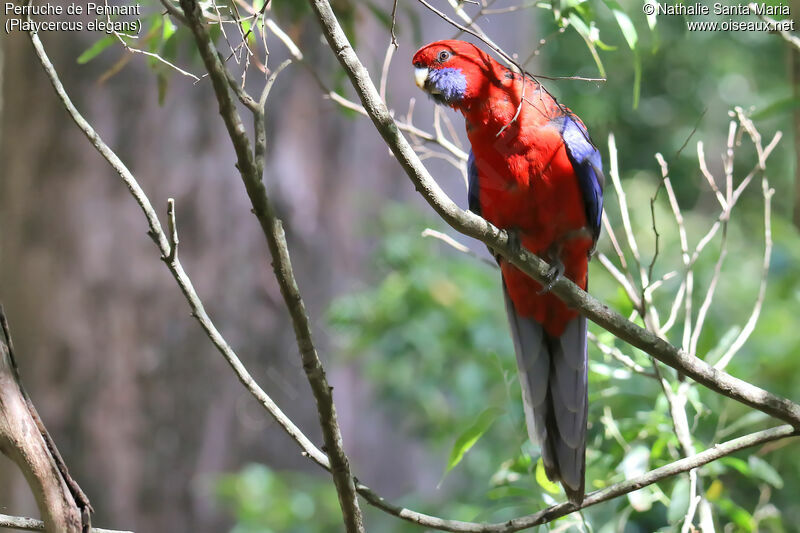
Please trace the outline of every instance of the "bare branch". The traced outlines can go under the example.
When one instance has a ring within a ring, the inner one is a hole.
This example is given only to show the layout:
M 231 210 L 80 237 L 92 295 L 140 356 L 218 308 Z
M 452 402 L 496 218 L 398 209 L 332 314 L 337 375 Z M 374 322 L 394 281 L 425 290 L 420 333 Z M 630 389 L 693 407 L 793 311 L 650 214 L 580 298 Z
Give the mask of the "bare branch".
M 631 283 L 625 276 L 611 261 L 604 253 L 597 253 L 596 257 L 597 257 L 601 264 L 621 286 L 630 300 L 635 309 L 641 309 L 641 300 L 639 295 Z
M 657 379 L 656 374 L 647 370 L 636 362 L 629 356 L 623 353 L 617 348 L 606 344 L 600 341 L 594 333 L 588 331 L 587 336 L 588 340 L 595 344 L 601 351 L 603 353 L 610 356 L 631 370 L 636 373 L 650 378 Z
M 770 263 L 772 247 L 771 226 L 771 198 L 775 190 L 770 188 L 765 176 L 762 181 L 762 188 L 764 197 L 765 249 L 763 258 L 761 278 L 758 295 L 750 316 L 744 327 L 733 343 L 714 366 L 716 369 L 724 369 L 744 344 L 752 333 L 758 320 L 766 293 L 767 279 Z
M 212 42 L 204 23 L 199 5 L 196 0 L 181 0 L 181 5 L 197 44 L 200 54 L 209 73 L 220 108 L 220 112 L 237 155 L 237 166 L 255 214 L 260 224 L 272 256 L 272 266 L 286 306 L 290 314 L 305 373 L 311 386 L 316 403 L 326 449 L 330 460 L 331 472 L 337 490 L 346 528 L 349 533 L 364 532 L 364 526 L 347 457 L 343 449 L 342 439 L 330 387 L 313 341 L 309 320 L 293 271 L 283 228 L 268 197 L 254 154 L 250 148 L 250 143 L 240 117 L 228 88 L 230 76 Z M 232 87 L 243 102 L 247 101 L 239 91 Z M 259 112 L 254 111 L 254 120 L 260 120 Z
M 758 15 L 758 18 L 772 25 L 773 29 L 772 32 L 776 33 L 790 45 L 800 51 L 800 39 L 789 31 L 782 28 L 778 29 L 779 21 L 765 15 Z M 749 6 L 750 6 L 751 11 L 757 13 L 760 11 L 760 6 L 752 2 Z
M 533 514 L 499 523 L 475 523 L 447 520 L 415 512 L 405 508 L 392 505 L 370 493 L 360 492 L 370 503 L 387 512 L 408 521 L 429 528 L 459 533 L 508 533 L 529 528 L 549 522 L 571 513 L 615 498 L 642 488 L 662 480 L 702 466 L 713 461 L 741 450 L 780 439 L 797 436 L 800 431 L 788 425 L 785 425 L 757 432 L 716 445 L 704 451 L 653 470 L 642 475 L 587 494 L 582 504 L 578 506 L 568 503 L 557 504 Z
M 626 259 L 609 219 L 605 210 L 602 212 L 602 222 L 603 228 L 611 241 L 614 249 L 620 261 L 622 267 L 628 274 L 629 271 Z M 633 284 L 633 279 L 631 276 L 630 280 Z
M 499 268 L 497 263 L 485 257 L 480 256 L 466 246 L 460 243 L 448 235 L 438 231 L 428 228 L 426 228 L 421 235 L 423 237 L 431 237 L 441 241 L 456 250 L 472 257 L 493 268 Z
M 48 530 L 66 533 L 82 533 L 84 520 L 89 523 L 89 508 L 83 507 L 87 511 L 84 515 L 77 499 L 72 492 L 59 459 L 51 448 L 51 442 L 42 423 L 27 396 L 20 380 L 8 326 L 2 307 L 0 307 L 0 320 L 3 334 L 0 338 L 0 452 L 14 462 L 25 477 Z
M 175 203 L 173 198 L 169 198 L 167 206 L 168 232 L 170 246 L 166 259 L 167 263 L 173 263 L 177 258 L 179 240 L 177 231 L 175 209 Z
M 286 47 L 294 59 L 301 64 L 309 71 L 325 97 L 345 108 L 356 112 L 365 116 L 369 116 L 364 107 L 340 95 L 328 87 L 319 75 L 309 63 L 305 61 L 303 53 L 286 32 L 271 18 L 267 18 L 265 24 L 270 30 Z M 400 122 L 396 123 L 398 128 L 427 142 L 438 144 L 462 161 L 466 161 L 468 157 L 466 152 L 441 135 L 435 135 L 416 127 L 410 121 L 406 123 Z
M 388 73 L 394 53 L 397 49 L 397 45 L 394 41 L 387 46 L 387 47 L 381 71 L 380 86 L 380 94 L 382 99 L 386 102 L 386 91 L 388 79 Z
M 711 189 L 714 193 L 723 210 L 727 209 L 727 203 L 725 198 L 719 189 L 713 176 L 708 169 L 704 151 L 704 145 L 702 141 L 698 141 L 697 145 L 698 161 L 701 172 L 708 182 Z
M 0 514 L 0 527 L 5 528 L 28 531 L 45 531 L 45 523 L 38 519 Z M 134 533 L 129 531 L 112 530 L 92 527 L 89 531 L 92 533 Z
M 609 172 L 615 191 L 617 195 L 624 229 L 629 247 L 637 264 L 637 267 L 642 275 L 645 275 L 641 265 L 641 260 L 639 251 L 635 236 L 633 232 L 627 200 L 626 193 L 622 187 L 620 178 L 616 145 L 613 133 L 611 133 L 608 138 L 609 152 Z
M 390 31 L 391 35 L 391 43 L 396 49 L 398 46 L 395 30 L 396 28 L 396 19 L 398 3 L 398 0 L 394 0 L 392 9 L 391 14 L 391 27 Z

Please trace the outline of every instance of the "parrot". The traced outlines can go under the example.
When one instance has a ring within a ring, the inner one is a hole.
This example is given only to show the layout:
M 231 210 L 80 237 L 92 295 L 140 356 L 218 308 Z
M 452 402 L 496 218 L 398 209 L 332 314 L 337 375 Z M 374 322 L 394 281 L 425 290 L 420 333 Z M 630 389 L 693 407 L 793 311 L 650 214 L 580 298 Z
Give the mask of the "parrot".
M 474 44 L 457 40 L 444 40 L 425 45 L 412 56 L 416 84 L 436 102 L 462 113 L 471 147 L 467 163 L 468 209 L 507 232 L 511 241 L 544 259 L 550 265 L 544 287 L 498 254 L 505 302 L 516 358 L 526 423 L 530 440 L 539 444 L 546 476 L 553 482 L 560 482 L 571 503 L 579 506 L 585 496 L 586 438 L 588 417 L 587 350 L 587 319 L 550 292 L 554 283 L 564 275 L 586 291 L 588 263 L 599 238 L 602 218 L 604 178 L 600 153 L 591 140 L 583 122 L 569 109 L 559 103 L 533 76 L 510 70 Z

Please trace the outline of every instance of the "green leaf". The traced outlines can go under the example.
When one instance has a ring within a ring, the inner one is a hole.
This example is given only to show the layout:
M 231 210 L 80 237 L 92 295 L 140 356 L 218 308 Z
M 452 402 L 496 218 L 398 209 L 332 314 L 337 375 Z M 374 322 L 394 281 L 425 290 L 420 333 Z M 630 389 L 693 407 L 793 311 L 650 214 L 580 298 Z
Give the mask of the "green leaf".
M 667 518 L 670 523 L 675 524 L 685 516 L 689 506 L 689 495 L 690 491 L 689 480 L 682 476 L 674 485 L 670 498 L 670 503 L 667 512 Z
M 633 109 L 637 109 L 641 92 L 642 66 L 641 58 L 638 50 L 634 50 L 634 74 L 633 97 Z
M 558 494 L 561 490 L 559 485 L 551 481 L 547 478 L 542 458 L 540 457 L 537 463 L 536 467 L 535 478 L 537 482 L 543 489 L 549 493 L 554 494 Z
M 168 41 L 174 34 L 177 29 L 177 27 L 170 19 L 165 17 L 164 20 L 162 30 L 162 42 Z
M 788 97 L 790 98 L 781 99 L 755 111 L 751 115 L 752 120 L 759 120 L 772 117 L 778 115 L 787 115 L 795 109 L 800 107 L 800 98 Z
M 643 445 L 634 445 L 626 455 L 620 464 L 617 469 L 623 473 L 626 479 L 631 479 L 640 475 L 646 472 L 648 468 L 650 453 L 650 449 Z M 652 492 L 646 487 L 633 492 L 627 495 L 629 501 L 634 510 L 641 512 L 647 511 L 652 507 L 653 499 Z
M 746 476 L 750 476 L 751 472 L 748 463 L 738 458 L 728 456 L 721 458 L 719 462 L 736 470 L 742 474 Z
M 77 59 L 77 63 L 81 64 L 85 64 L 92 60 L 104 50 L 112 44 L 113 44 L 116 39 L 113 35 L 108 35 L 97 41 L 82 53 L 81 53 Z
M 673 435 L 661 435 L 652 445 L 650 457 L 651 461 L 661 458 L 662 455 L 667 446 L 670 439 L 673 438 Z
M 750 513 L 727 498 L 724 498 L 719 500 L 717 504 L 733 521 L 739 527 L 746 532 L 750 532 L 754 530 L 754 525 L 752 517 Z
M 646 17 L 649 27 L 651 31 L 655 31 L 657 20 L 657 15 L 654 9 L 652 14 L 647 14 Z M 654 0 L 647 0 L 646 4 L 652 4 L 657 7 L 658 3 Z
M 450 456 L 445 473 L 445 475 L 461 462 L 464 456 L 484 434 L 494 422 L 504 411 L 498 407 L 492 406 L 480 413 L 473 424 L 458 437 L 451 451 Z
M 752 455 L 748 458 L 748 464 L 753 476 L 758 478 L 768 483 L 777 489 L 783 488 L 784 483 L 782 478 L 778 472 L 766 461 L 756 456 Z
M 159 107 L 164 105 L 164 104 L 168 87 L 168 78 L 164 71 L 160 70 L 157 74 L 158 100 Z
M 616 0 L 604 0 L 605 4 L 612 12 L 623 35 L 631 50 L 635 51 L 637 49 L 638 39 L 638 34 L 631 20 Z
M 606 78 L 606 72 L 602 62 L 597 51 L 597 43 L 600 42 L 597 29 L 592 22 L 591 27 L 583 21 L 577 13 L 571 12 L 568 18 L 570 23 L 584 40 L 596 64 L 601 77 Z

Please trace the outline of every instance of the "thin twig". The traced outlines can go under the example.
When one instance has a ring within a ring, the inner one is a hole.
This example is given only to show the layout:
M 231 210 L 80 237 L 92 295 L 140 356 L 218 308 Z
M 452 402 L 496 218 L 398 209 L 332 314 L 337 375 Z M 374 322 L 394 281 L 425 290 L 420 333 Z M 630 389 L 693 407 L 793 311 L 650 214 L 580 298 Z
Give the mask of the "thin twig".
M 587 335 L 587 339 L 598 347 L 602 353 L 613 358 L 634 372 L 649 378 L 657 379 L 657 375 L 653 372 L 650 372 L 641 365 L 637 363 L 630 357 L 614 346 L 610 346 L 600 341 L 594 333 L 588 331 Z
M 394 53 L 396 51 L 397 47 L 396 43 L 390 43 L 386 51 L 381 71 L 380 86 L 380 94 L 382 99 L 386 102 L 386 92 L 389 70 Z
M 288 34 L 271 18 L 267 18 L 265 24 L 270 30 L 285 46 L 294 59 L 306 68 L 312 76 L 319 87 L 323 95 L 344 108 L 351 110 L 369 118 L 369 115 L 363 106 L 340 95 L 328 87 L 313 67 L 304 59 L 304 55 Z M 425 141 L 437 144 L 452 154 L 461 161 L 467 161 L 467 153 L 443 136 L 434 135 L 415 126 L 409 122 L 397 122 L 398 128 Z
M 398 44 L 395 29 L 396 31 L 396 19 L 398 3 L 398 0 L 394 0 L 392 9 L 391 14 L 391 26 L 390 30 L 391 38 L 391 44 L 396 48 L 398 48 Z
M 617 196 L 624 229 L 628 244 L 639 270 L 643 272 L 639 250 L 633 230 L 630 218 L 630 212 L 627 203 L 627 196 L 621 184 L 618 162 L 617 151 L 614 134 L 610 133 L 608 138 L 609 152 L 609 173 Z
M 600 252 L 596 254 L 596 256 L 602 265 L 620 285 L 623 289 L 631 302 L 634 308 L 639 309 L 641 308 L 641 301 L 640 296 L 630 282 L 620 270 L 613 263 L 606 255 Z
M 170 68 L 185 76 L 192 78 L 196 81 L 200 81 L 199 77 L 181 68 L 159 55 L 159 54 L 140 49 L 129 45 L 125 40 L 122 34 L 116 31 L 112 31 L 113 34 L 121 44 L 126 51 L 135 54 L 141 54 L 153 58 L 166 65 Z M 106 12 L 111 13 L 111 9 L 109 7 L 108 0 L 105 0 Z M 169 10 L 169 0 L 162 0 L 162 4 Z M 106 16 L 109 27 L 113 27 L 110 17 L 108 13 Z
M 763 258 L 761 278 L 758 295 L 750 316 L 744 327 L 733 343 L 714 366 L 717 369 L 724 369 L 744 344 L 752 333 L 758 320 L 766 293 L 767 279 L 770 265 L 771 253 L 773 244 L 771 234 L 771 198 L 775 190 L 770 188 L 765 176 L 762 181 L 762 188 L 764 197 L 765 249 Z
M 430 228 L 426 228 L 421 234 L 422 237 L 429 237 L 434 238 L 443 242 L 454 249 L 460 252 L 470 256 L 493 268 L 499 268 L 496 262 L 485 257 L 479 255 L 464 245 L 460 243 L 448 235 Z
M 168 233 L 169 241 L 169 250 L 165 260 L 169 263 L 174 262 L 177 258 L 179 239 L 177 229 L 175 210 L 175 202 L 173 198 L 169 198 L 167 206 Z
M 717 186 L 714 178 L 708 169 L 704 151 L 704 144 L 702 141 L 698 141 L 697 145 L 698 161 L 701 172 L 706 179 L 711 189 L 714 193 L 723 210 L 727 209 L 727 204 L 724 196 Z
M 767 16 L 758 14 L 761 8 L 758 4 L 752 3 L 749 5 L 751 12 L 756 13 L 761 20 L 771 24 L 773 28 L 772 33 L 776 33 L 789 44 L 798 50 L 800 50 L 800 39 L 789 31 L 782 28 L 778 29 L 778 24 L 782 22 Z

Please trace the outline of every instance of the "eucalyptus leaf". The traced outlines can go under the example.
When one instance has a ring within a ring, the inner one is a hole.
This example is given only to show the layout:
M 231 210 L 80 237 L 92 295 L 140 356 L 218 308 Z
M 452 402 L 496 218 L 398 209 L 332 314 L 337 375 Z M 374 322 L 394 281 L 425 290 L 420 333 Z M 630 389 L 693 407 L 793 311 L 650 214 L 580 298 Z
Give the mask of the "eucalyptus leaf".
M 690 485 L 689 480 L 685 477 L 681 477 L 675 484 L 671 493 L 670 499 L 670 503 L 667 510 L 667 518 L 669 522 L 675 524 L 685 516 L 689 506 L 689 499 Z
M 535 478 L 537 482 L 543 489 L 549 493 L 554 494 L 558 494 L 561 489 L 558 483 L 551 482 L 547 477 L 542 458 L 540 457 L 537 463 L 536 467 Z
M 616 0 L 603 0 L 607 7 L 611 10 L 624 37 L 631 50 L 636 50 L 638 42 L 638 34 L 629 16 L 624 11 L 620 5 Z
M 459 436 L 452 448 L 446 469 L 445 475 L 451 471 L 454 467 L 460 463 L 464 456 L 475 444 L 491 426 L 494 422 L 504 411 L 498 407 L 493 406 L 487 408 L 479 414 L 474 423 Z
M 774 467 L 764 460 L 755 455 L 750 455 L 748 458 L 748 463 L 752 475 L 768 483 L 777 489 L 783 488 L 784 482 L 780 474 L 776 471 Z
M 108 35 L 97 41 L 78 56 L 77 63 L 81 64 L 85 64 L 87 63 L 96 57 L 103 51 L 114 43 L 116 39 L 113 35 Z

